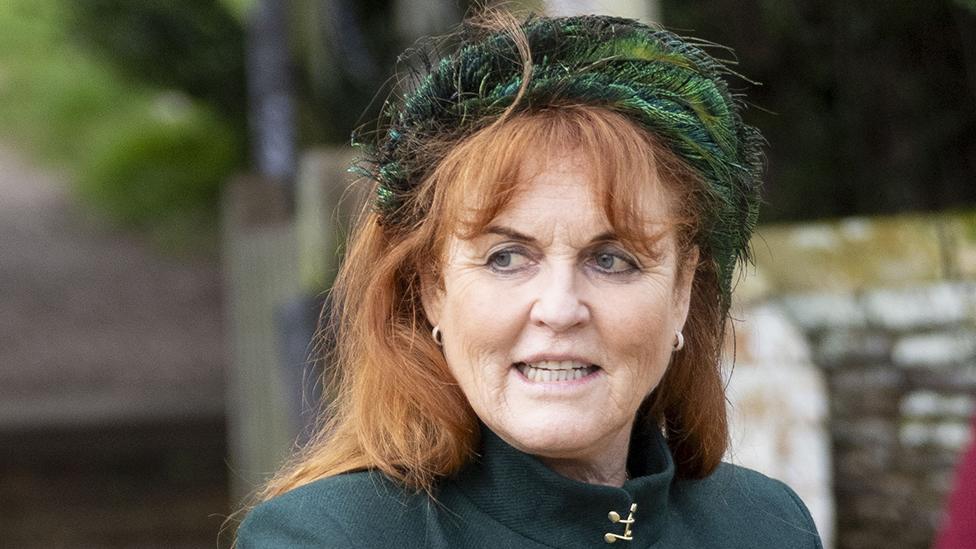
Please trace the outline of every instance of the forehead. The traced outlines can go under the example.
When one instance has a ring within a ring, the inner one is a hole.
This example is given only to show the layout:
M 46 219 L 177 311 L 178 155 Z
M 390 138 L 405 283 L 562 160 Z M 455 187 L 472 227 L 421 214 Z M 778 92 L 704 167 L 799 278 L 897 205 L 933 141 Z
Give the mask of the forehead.
M 511 220 L 556 224 L 567 227 L 575 227 L 612 232 L 611 219 L 616 212 L 612 204 L 608 205 L 617 186 L 600 180 L 605 177 L 595 166 L 596 160 L 575 149 L 549 149 L 540 154 L 527 153 L 522 160 L 516 184 L 513 189 L 512 197 L 496 215 L 493 221 L 504 222 Z M 640 190 L 627 198 L 634 211 L 648 228 L 661 223 L 667 216 L 667 207 L 662 187 L 656 178 L 642 183 Z M 477 205 L 469 204 L 467 210 L 477 211 Z
M 605 140 L 552 140 L 524 141 L 517 134 L 513 140 L 502 143 L 501 151 L 488 147 L 475 149 L 458 164 L 461 169 L 446 182 L 453 187 L 454 197 L 447 202 L 450 213 L 449 227 L 462 238 L 471 238 L 480 234 L 496 220 L 517 214 L 532 215 L 527 209 L 543 211 L 552 219 L 577 217 L 585 213 L 589 225 L 601 225 L 603 231 L 636 243 L 655 240 L 670 221 L 670 209 L 667 190 L 659 179 L 652 150 L 648 147 L 624 146 Z

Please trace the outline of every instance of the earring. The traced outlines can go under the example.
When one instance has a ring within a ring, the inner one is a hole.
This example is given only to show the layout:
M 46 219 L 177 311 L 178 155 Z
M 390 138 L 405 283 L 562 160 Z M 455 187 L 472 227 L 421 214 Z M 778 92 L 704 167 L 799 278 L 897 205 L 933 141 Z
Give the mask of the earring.
M 684 346 L 684 336 L 680 330 L 675 330 L 676 341 L 673 345 L 673 352 L 676 352 L 682 350 Z
M 443 346 L 443 342 L 442 335 L 439 325 L 433 327 L 432 331 L 432 335 L 433 339 L 438 346 Z

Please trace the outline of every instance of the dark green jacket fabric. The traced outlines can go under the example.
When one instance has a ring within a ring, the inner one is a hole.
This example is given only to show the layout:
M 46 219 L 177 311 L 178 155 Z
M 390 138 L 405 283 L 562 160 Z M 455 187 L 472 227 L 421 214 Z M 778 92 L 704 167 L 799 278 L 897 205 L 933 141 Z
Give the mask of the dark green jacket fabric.
M 809 513 L 794 492 L 784 484 L 753 471 L 725 463 L 704 480 L 675 479 L 673 460 L 660 432 L 633 439 L 627 468 L 632 478 L 619 488 L 581 483 L 556 474 L 532 456 L 517 451 L 485 428 L 481 456 L 455 477 L 442 481 L 434 501 L 428 495 L 408 493 L 380 473 L 364 472 L 339 475 L 305 485 L 262 504 L 251 511 L 237 532 L 239 549 L 348 547 L 394 549 L 421 548 L 586 548 L 607 547 L 606 534 L 624 535 L 626 525 L 607 517 L 612 510 L 626 521 L 632 504 L 636 504 L 629 540 L 618 540 L 612 545 L 623 548 L 734 548 L 821 549 L 821 543 Z

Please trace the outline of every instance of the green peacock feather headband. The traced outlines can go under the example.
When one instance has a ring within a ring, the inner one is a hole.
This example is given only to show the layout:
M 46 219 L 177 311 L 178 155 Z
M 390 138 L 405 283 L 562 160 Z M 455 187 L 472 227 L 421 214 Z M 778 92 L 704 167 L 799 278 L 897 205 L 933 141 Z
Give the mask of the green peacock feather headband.
M 516 110 L 570 102 L 603 107 L 624 114 L 658 138 L 661 142 L 699 174 L 705 184 L 709 205 L 699 243 L 716 263 L 725 311 L 730 303 L 734 265 L 751 258 L 748 243 L 758 217 L 764 141 L 759 132 L 741 121 L 742 102 L 729 91 L 725 78 L 736 73 L 703 51 L 701 43 L 629 19 L 601 16 L 559 18 L 530 17 L 520 24 L 530 47 L 532 71 Z M 365 153 L 351 170 L 378 182 L 375 205 L 385 225 L 411 227 L 424 210 L 406 206 L 416 186 L 437 162 L 417 153 L 432 139 L 456 143 L 491 123 L 515 102 L 523 80 L 523 66 L 516 42 L 509 33 L 501 32 L 482 36 L 463 30 L 456 51 L 434 61 L 428 52 L 423 73 L 415 88 L 399 101 L 387 101 L 384 113 L 389 125 L 371 144 L 353 140 Z

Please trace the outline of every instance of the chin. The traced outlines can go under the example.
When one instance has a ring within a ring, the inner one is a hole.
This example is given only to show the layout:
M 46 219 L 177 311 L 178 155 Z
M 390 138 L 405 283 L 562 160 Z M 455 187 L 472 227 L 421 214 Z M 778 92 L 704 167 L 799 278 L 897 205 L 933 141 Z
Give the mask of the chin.
M 518 420 L 504 421 L 497 425 L 485 422 L 494 432 L 509 444 L 523 452 L 533 455 L 554 458 L 564 458 L 583 457 L 589 455 L 613 434 L 596 418 L 588 418 L 581 420 L 578 412 L 574 414 L 561 414 L 541 413 L 520 415 Z

